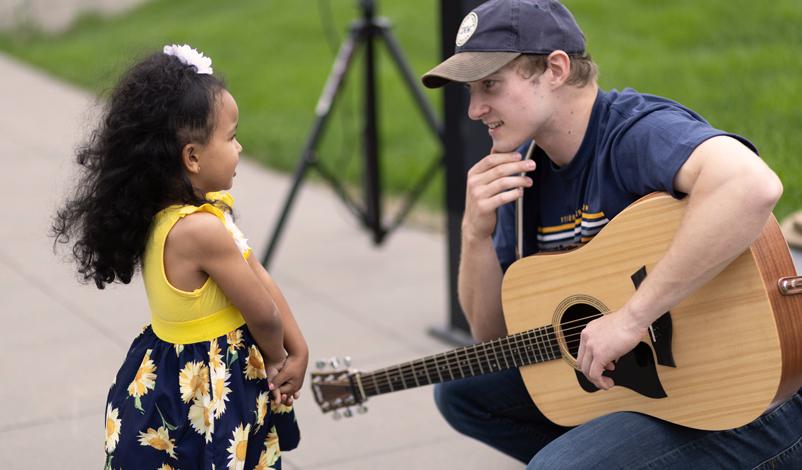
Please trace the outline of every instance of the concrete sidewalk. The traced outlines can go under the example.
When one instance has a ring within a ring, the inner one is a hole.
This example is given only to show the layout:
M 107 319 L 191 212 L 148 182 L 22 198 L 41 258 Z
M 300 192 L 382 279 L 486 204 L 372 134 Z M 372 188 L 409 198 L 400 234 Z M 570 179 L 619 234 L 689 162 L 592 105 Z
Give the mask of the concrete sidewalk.
M 94 99 L 88 95 L 0 54 L 0 191 L 6 204 L 0 229 L 0 281 L 4 326 L 0 331 L 0 469 L 70 468 L 75 469 L 100 468 L 103 464 L 103 417 L 107 390 L 134 336 L 150 318 L 140 279 L 127 286 L 113 286 L 103 291 L 77 284 L 74 267 L 53 255 L 47 233 L 50 219 L 62 196 L 73 186 L 73 151 L 92 125 Z M 445 236 L 405 228 L 392 235 L 383 247 L 376 249 L 348 212 L 328 189 L 309 185 L 302 189 L 271 270 L 290 302 L 310 345 L 312 366 L 316 358 L 351 355 L 357 368 L 368 370 L 450 349 L 426 334 L 428 327 L 444 324 L 447 313 Z M 431 386 L 374 398 L 368 404 L 370 413 L 335 422 L 318 411 L 307 384 L 296 407 L 304 438 L 299 449 L 285 455 L 286 469 L 440 469 L 521 468 L 520 464 L 451 430 L 434 408 Z M 241 164 L 234 186 L 241 226 L 260 257 L 290 181 L 245 160 Z

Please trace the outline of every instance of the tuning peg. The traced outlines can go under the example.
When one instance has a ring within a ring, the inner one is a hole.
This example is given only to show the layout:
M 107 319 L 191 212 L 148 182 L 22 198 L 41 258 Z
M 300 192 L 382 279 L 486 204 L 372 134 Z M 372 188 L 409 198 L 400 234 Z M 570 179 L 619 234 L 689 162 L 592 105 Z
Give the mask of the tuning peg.
M 349 356 L 344 356 L 346 357 L 342 358 L 342 362 L 344 363 L 346 367 L 350 367 L 352 362 L 351 357 Z
M 327 363 L 326 362 L 325 360 L 317 360 L 315 364 L 317 369 L 321 370 L 325 368 Z
M 351 409 L 349 408 L 345 408 L 343 415 L 347 418 L 353 417 L 353 413 Z
M 340 414 L 339 410 L 334 410 L 332 416 L 334 420 L 340 420 L 342 417 L 341 412 Z
M 339 367 L 339 359 L 335 357 L 332 357 L 330 360 L 330 365 L 335 369 Z
M 357 408 L 357 412 L 360 414 L 365 414 L 368 410 L 366 406 L 362 404 L 360 404 Z

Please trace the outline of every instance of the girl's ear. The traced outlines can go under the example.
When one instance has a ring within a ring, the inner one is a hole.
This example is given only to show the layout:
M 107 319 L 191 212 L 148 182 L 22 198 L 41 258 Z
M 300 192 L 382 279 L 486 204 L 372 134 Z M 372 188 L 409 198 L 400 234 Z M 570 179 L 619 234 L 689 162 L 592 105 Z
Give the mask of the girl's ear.
M 197 154 L 198 148 L 197 144 L 189 143 L 182 148 L 181 159 L 182 164 L 186 171 L 191 174 L 197 174 L 200 168 L 199 159 Z

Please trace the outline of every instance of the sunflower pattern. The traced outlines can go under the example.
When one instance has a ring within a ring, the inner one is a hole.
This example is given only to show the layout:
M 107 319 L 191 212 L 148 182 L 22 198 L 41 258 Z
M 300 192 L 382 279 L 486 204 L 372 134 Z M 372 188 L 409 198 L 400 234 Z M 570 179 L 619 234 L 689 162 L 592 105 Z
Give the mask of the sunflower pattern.
M 149 327 L 134 341 L 109 393 L 105 416 L 105 437 L 106 469 L 137 468 L 167 469 L 190 468 L 242 470 L 276 470 L 281 468 L 280 453 L 297 447 L 300 436 L 292 407 L 273 403 L 268 390 L 263 358 L 245 325 L 210 341 L 181 345 L 170 344 L 159 339 Z
M 244 372 L 246 378 L 251 380 L 266 379 L 267 375 L 261 353 L 255 345 L 252 345 L 249 349 Z

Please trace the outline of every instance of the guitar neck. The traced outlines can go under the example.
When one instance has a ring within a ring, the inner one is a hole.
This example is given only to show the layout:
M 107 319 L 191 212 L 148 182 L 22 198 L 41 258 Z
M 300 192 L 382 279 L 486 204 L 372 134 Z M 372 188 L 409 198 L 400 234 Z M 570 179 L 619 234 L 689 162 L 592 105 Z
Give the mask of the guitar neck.
M 357 373 L 354 378 L 365 398 L 386 393 L 480 375 L 561 358 L 559 346 L 553 327 L 549 326 L 525 331 L 517 334 L 457 349 L 416 360 L 366 373 Z

